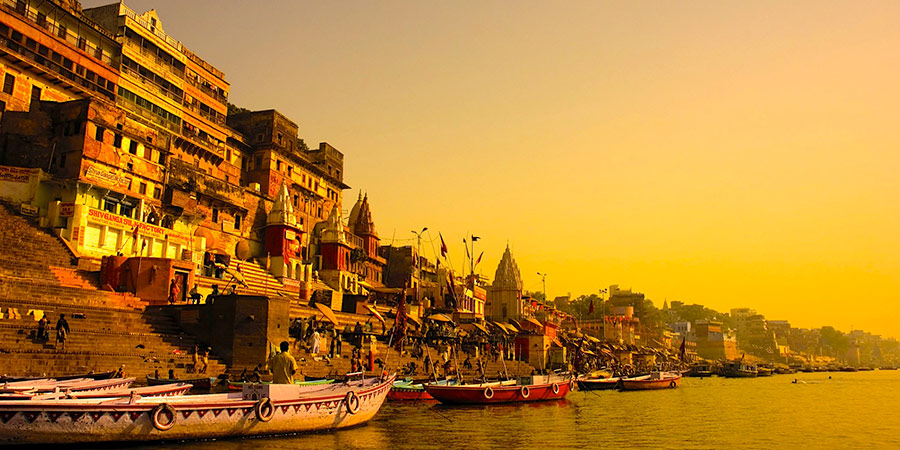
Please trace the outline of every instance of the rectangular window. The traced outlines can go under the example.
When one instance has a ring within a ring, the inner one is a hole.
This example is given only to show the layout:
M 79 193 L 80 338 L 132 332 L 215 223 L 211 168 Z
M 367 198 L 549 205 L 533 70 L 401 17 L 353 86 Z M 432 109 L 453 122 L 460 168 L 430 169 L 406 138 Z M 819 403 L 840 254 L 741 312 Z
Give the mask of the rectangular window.
M 3 92 L 7 94 L 13 94 L 15 83 L 15 77 L 14 75 L 6 73 L 4 79 Z
M 145 147 L 144 152 L 144 159 L 151 160 L 152 160 L 152 149 L 149 147 Z
M 212 210 L 212 219 L 211 219 L 213 223 L 218 223 L 218 217 L 219 213 L 218 209 L 214 208 Z
M 129 146 L 129 153 L 133 154 L 137 154 L 138 145 L 136 141 L 135 140 L 131 140 Z
M 240 230 L 241 226 L 241 219 L 242 219 L 240 215 L 235 215 L 234 220 L 234 226 L 235 230 Z
M 281 161 L 276 161 L 276 171 L 281 171 Z
M 161 152 L 159 152 L 159 156 L 158 163 L 161 164 L 165 164 L 165 153 Z
M 41 97 L 41 90 L 38 86 L 33 86 L 32 89 L 31 96 L 31 100 L 32 102 L 37 101 L 39 101 Z
M 113 145 L 117 148 L 121 148 L 122 144 L 122 136 L 119 134 L 115 134 L 114 137 L 114 143 Z
M 83 37 L 79 37 L 78 39 L 77 46 L 79 49 L 84 50 L 85 50 L 86 46 L 86 39 Z
M 103 198 L 103 209 L 108 212 L 115 214 L 118 212 L 118 207 L 119 203 L 113 199 Z
M 65 39 L 67 35 L 67 30 L 66 26 L 60 24 L 57 31 L 58 33 L 58 37 Z
M 139 186 L 139 188 L 138 192 L 143 195 L 146 195 L 147 189 L 147 184 L 143 182 L 141 182 Z
M 158 199 L 162 198 L 161 197 L 161 189 L 158 187 L 154 187 L 154 189 L 153 198 Z
M 96 130 L 95 131 L 95 140 L 102 143 L 104 139 L 104 130 L 103 128 L 99 126 L 95 126 Z

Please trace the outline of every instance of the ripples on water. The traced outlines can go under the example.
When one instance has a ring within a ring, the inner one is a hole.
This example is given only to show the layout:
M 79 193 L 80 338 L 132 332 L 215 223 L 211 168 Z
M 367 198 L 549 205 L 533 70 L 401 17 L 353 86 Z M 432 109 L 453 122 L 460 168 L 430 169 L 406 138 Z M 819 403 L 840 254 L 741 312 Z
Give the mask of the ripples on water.
M 803 373 L 754 379 L 686 378 L 678 389 L 657 391 L 629 392 L 603 391 L 573 392 L 566 401 L 534 404 L 450 407 L 431 402 L 388 403 L 369 425 L 332 433 L 284 437 L 169 444 L 140 447 L 145 449 L 202 450 L 365 449 L 434 449 L 467 448 L 489 449 L 628 448 L 900 448 L 900 420 L 896 417 L 900 404 L 900 371 L 875 371 L 854 373 Z

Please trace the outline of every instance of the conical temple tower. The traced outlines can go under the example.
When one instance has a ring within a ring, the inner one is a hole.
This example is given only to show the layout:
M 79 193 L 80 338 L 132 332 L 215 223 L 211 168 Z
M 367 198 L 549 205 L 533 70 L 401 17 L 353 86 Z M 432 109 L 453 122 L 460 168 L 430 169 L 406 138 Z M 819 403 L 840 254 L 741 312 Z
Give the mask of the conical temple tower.
M 523 285 L 520 272 L 508 246 L 507 246 L 495 273 L 494 279 L 488 293 L 488 305 L 485 310 L 491 320 L 502 321 L 521 318 L 524 314 L 524 306 L 522 300 L 522 293 Z

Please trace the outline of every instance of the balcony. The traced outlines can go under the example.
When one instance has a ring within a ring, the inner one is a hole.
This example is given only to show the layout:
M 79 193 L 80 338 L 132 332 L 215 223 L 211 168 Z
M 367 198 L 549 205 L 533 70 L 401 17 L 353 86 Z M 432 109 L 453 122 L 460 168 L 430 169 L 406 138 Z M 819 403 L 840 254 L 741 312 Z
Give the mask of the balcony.
M 171 158 L 169 162 L 169 179 L 168 184 L 184 192 L 194 193 L 219 200 L 223 202 L 243 208 L 243 188 L 208 175 L 197 167 L 182 160 Z

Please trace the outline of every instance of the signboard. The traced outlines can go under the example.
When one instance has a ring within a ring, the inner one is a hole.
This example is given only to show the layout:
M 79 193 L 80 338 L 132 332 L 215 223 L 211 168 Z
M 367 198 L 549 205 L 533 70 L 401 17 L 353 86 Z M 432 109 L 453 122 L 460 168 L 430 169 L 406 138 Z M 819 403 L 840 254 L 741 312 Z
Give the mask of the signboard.
M 28 183 L 32 174 L 35 169 L 6 166 L 0 166 L 0 181 L 6 181 L 20 183 Z
M 32 205 L 24 203 L 20 205 L 20 211 L 22 215 L 33 217 L 37 217 L 39 213 L 39 207 Z
M 131 184 L 131 179 L 127 177 L 120 175 L 115 172 L 96 165 L 92 165 L 85 168 L 84 178 L 87 180 L 98 183 L 123 189 L 129 189 Z
M 72 202 L 60 202 L 59 217 L 72 217 L 74 214 L 75 204 Z
M 90 222 L 125 229 L 130 233 L 137 227 L 139 235 L 161 239 L 166 239 L 170 242 L 185 245 L 189 245 L 189 235 L 184 233 L 164 228 L 153 225 L 93 208 L 89 208 L 87 218 Z

